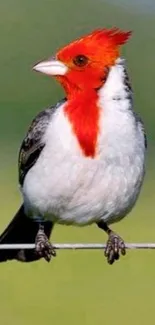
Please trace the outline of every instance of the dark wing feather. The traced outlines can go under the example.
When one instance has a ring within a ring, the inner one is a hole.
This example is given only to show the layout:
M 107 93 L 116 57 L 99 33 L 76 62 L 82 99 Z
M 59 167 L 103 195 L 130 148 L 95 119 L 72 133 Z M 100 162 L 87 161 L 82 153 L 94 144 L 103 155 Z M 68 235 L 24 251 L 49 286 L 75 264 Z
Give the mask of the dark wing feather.
M 140 126 L 143 132 L 144 138 L 144 142 L 146 150 L 147 148 L 147 138 L 145 129 L 144 124 L 142 120 L 139 115 L 135 112 L 133 112 L 134 114 L 134 118 L 135 116 L 136 123 L 140 124 Z
M 55 111 L 65 100 L 64 98 L 63 100 L 57 103 L 56 106 L 51 107 L 39 113 L 35 119 L 32 122 L 26 136 L 23 141 L 20 149 L 18 162 L 19 174 L 19 182 L 22 187 L 24 180 L 24 179 L 26 175 L 30 168 L 34 165 L 38 158 L 45 145 L 45 143 L 43 143 L 43 136 L 48 125 L 51 119 L 51 117 Z
M 128 99 L 131 101 L 132 101 L 133 95 L 132 89 L 128 74 L 127 70 L 124 64 L 123 63 L 124 69 L 124 83 L 126 87 L 127 95 Z M 142 120 L 139 115 L 135 112 L 133 110 L 133 112 L 135 119 L 136 123 L 140 124 L 142 130 L 144 135 L 144 141 L 145 147 L 147 150 L 147 138 L 145 130 L 144 124 Z

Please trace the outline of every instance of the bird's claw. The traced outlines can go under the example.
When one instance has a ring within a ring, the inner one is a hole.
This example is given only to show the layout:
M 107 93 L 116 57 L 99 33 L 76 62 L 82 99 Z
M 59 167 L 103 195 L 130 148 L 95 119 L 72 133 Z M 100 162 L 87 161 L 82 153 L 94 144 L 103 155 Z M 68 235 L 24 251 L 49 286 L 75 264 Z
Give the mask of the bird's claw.
M 54 248 L 50 242 L 49 241 L 43 230 L 39 230 L 37 236 L 36 235 L 35 246 L 35 250 L 36 254 L 37 254 L 41 257 L 42 257 L 48 262 L 50 261 L 52 256 L 56 257 L 56 252 Z
M 105 257 L 106 257 L 109 264 L 113 264 L 115 260 L 118 260 L 120 256 L 120 254 L 124 255 L 126 254 L 125 245 L 125 244 L 121 237 L 116 234 L 115 233 L 111 231 L 109 235 L 109 236 L 105 250 Z

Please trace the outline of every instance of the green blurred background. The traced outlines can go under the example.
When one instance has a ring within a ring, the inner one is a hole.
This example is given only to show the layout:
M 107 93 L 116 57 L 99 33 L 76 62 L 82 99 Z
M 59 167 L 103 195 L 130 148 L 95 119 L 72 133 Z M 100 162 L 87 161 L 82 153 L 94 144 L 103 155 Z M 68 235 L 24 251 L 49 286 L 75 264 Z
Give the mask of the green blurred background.
M 17 176 L 17 158 L 19 147 L 31 120 L 38 112 L 49 105 L 54 103 L 63 96 L 60 86 L 54 81 L 44 76 L 32 72 L 31 67 L 36 61 L 53 55 L 58 48 L 76 37 L 97 27 L 109 27 L 116 26 L 134 31 L 132 39 L 123 50 L 123 54 L 127 58 L 129 71 L 135 94 L 135 108 L 144 120 L 148 136 L 149 143 L 147 164 L 147 172 L 144 187 L 135 209 L 127 218 L 112 227 L 127 241 L 155 241 L 155 217 L 154 212 L 155 206 L 154 181 L 155 173 L 154 169 L 155 119 L 155 86 L 154 82 L 155 70 L 155 9 L 154 0 L 142 1 L 128 1 L 80 0 L 76 1 L 72 0 L 6 0 L 0 2 L 0 144 L 1 148 L 0 171 L 0 185 L 1 211 L 0 226 L 1 232 L 9 221 L 18 207 L 21 200 L 18 187 Z M 0 317 L 2 325 L 46 325 L 50 324 L 75 325 L 113 324 L 126 325 L 155 325 L 155 251 L 129 251 L 127 256 L 112 266 L 107 265 L 102 251 L 83 251 L 73 252 L 61 251 L 56 258 L 49 265 L 44 261 L 26 265 L 16 262 L 10 262 L 0 265 Z M 80 229 L 68 227 L 57 226 L 53 233 L 53 242 L 101 242 L 106 240 L 106 236 L 94 226 Z

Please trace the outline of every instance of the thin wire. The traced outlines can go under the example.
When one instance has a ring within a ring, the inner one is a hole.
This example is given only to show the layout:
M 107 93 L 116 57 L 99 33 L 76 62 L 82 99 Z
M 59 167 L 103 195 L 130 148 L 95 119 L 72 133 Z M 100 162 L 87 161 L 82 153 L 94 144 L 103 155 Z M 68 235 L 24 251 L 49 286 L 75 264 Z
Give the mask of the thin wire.
M 57 243 L 53 245 L 55 249 L 71 250 L 75 250 L 79 249 L 81 250 L 86 249 L 86 250 L 100 249 L 104 249 L 106 246 L 106 244 L 96 243 Z M 0 244 L 0 250 L 15 249 L 33 249 L 35 248 L 35 244 Z M 125 246 L 128 249 L 155 249 L 155 243 L 126 243 Z

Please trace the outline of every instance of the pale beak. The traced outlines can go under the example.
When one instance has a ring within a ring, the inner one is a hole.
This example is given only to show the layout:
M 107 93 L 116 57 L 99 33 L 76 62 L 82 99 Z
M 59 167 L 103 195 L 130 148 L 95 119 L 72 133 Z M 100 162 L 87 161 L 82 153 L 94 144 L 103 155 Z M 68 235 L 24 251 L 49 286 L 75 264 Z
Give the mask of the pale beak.
M 47 75 L 56 76 L 65 75 L 68 69 L 66 65 L 60 61 L 52 57 L 52 58 L 48 60 L 42 61 L 36 64 L 33 68 L 33 70 L 40 72 Z

